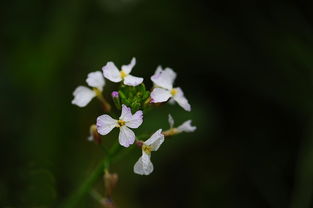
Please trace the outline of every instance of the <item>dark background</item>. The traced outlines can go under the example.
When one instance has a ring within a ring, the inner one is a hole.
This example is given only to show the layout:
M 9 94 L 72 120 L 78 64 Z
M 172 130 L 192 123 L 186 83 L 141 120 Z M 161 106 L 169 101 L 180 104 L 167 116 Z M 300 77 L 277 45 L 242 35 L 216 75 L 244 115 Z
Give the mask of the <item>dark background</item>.
M 176 85 L 182 87 L 192 106 L 192 112 L 188 113 L 176 106 L 163 107 L 145 117 L 145 130 L 168 129 L 167 114 L 171 113 L 178 124 L 190 118 L 199 129 L 193 134 L 183 134 L 168 141 L 151 157 L 156 169 L 149 177 L 134 175 L 131 169 L 141 153 L 136 151 L 112 166 L 111 171 L 119 173 L 120 181 L 114 193 L 114 199 L 120 207 L 155 207 L 268 208 L 307 208 L 312 207 L 313 185 L 313 133 L 312 129 L 313 107 L 313 36 L 312 1 L 265 1 L 145 0 L 44 0 L 1 1 L 0 16 L 0 68 L 0 108 L 1 135 L 0 148 L 1 167 L 0 176 L 0 207 L 56 207 L 70 195 L 84 180 L 102 158 L 101 150 L 94 144 L 86 141 L 89 127 L 101 113 L 101 109 L 95 99 L 83 110 L 71 104 L 72 93 L 76 86 L 84 84 L 88 72 L 99 70 L 108 61 L 113 61 L 119 66 L 129 62 L 134 55 L 137 59 L 134 75 L 145 77 L 146 84 L 151 87 L 150 77 L 159 64 L 173 68 L 178 74 Z M 79 207 L 99 207 L 98 203 L 88 196 L 79 203 Z M 109 93 L 113 86 L 109 81 L 105 93 Z M 101 179 L 98 188 L 101 194 Z M 107 138 L 113 140 L 114 134 Z

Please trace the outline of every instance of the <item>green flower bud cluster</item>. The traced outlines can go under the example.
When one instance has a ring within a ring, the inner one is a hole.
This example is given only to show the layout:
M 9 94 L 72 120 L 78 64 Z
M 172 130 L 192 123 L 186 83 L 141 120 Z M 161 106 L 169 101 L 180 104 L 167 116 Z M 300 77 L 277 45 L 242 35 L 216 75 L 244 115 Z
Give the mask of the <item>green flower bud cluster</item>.
M 119 95 L 121 102 L 121 104 L 126 104 L 124 105 L 128 106 L 135 112 L 141 109 L 145 109 L 146 106 L 145 105 L 146 101 L 149 99 L 150 95 L 150 91 L 146 90 L 146 88 L 144 84 L 143 83 L 137 86 L 132 86 L 122 85 L 119 90 Z

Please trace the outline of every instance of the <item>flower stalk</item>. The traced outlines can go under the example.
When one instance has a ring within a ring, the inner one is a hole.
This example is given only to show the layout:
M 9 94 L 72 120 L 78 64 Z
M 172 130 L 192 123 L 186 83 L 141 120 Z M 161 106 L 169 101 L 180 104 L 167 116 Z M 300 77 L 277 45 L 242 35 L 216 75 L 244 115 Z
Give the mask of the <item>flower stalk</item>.
M 100 101 L 102 104 L 103 110 L 106 114 L 107 113 L 111 112 L 112 107 L 111 106 L 103 96 L 101 93 L 97 95 L 97 97 Z
M 63 205 L 60 206 L 63 208 L 75 208 L 82 198 L 86 196 L 86 195 L 91 189 L 96 182 L 104 173 L 109 167 L 111 163 L 112 159 L 114 159 L 119 148 L 119 146 L 116 142 L 116 144 L 112 146 L 108 154 L 98 165 L 87 178 L 80 186 L 68 199 Z
M 136 63 L 136 59 L 134 57 L 128 65 L 122 65 L 119 70 L 113 62 L 109 62 L 99 71 L 92 72 L 87 75 L 86 82 L 88 86 L 79 86 L 74 90 L 72 104 L 76 105 L 83 108 L 95 98 L 99 100 L 103 107 L 104 114 L 97 117 L 96 124 L 91 125 L 88 140 L 93 141 L 104 149 L 105 156 L 89 176 L 61 207 L 68 208 L 75 208 L 88 193 L 105 208 L 112 208 L 116 207 L 112 200 L 112 192 L 118 180 L 118 175 L 109 173 L 109 166 L 113 163 L 122 158 L 135 148 L 139 148 L 142 154 L 133 167 L 133 172 L 140 175 L 150 175 L 154 169 L 151 159 L 152 152 L 157 151 L 164 142 L 166 138 L 184 132 L 192 132 L 196 130 L 196 127 L 191 125 L 191 120 L 186 121 L 178 127 L 174 127 L 174 120 L 169 114 L 169 120 L 170 128 L 164 132 L 160 128 L 152 134 L 136 136 L 136 129 L 140 127 L 144 121 L 144 116 L 149 110 L 153 110 L 165 103 L 176 103 L 186 111 L 190 111 L 191 107 L 181 88 L 173 85 L 176 78 L 176 74 L 172 69 L 168 68 L 163 69 L 159 65 L 154 74 L 150 79 L 154 83 L 152 90 L 147 90 L 143 82 L 143 78 L 134 76 L 130 74 Z M 115 128 L 119 128 L 119 134 L 116 143 L 108 149 L 101 143 L 101 135 L 107 135 Z M 122 83 L 116 91 L 111 92 L 112 101 L 112 105 L 107 101 L 103 95 L 106 79 L 116 83 Z M 102 175 L 104 182 L 105 192 L 101 194 L 95 191 L 90 192 L 93 186 Z M 115 115 L 120 112 L 120 116 Z

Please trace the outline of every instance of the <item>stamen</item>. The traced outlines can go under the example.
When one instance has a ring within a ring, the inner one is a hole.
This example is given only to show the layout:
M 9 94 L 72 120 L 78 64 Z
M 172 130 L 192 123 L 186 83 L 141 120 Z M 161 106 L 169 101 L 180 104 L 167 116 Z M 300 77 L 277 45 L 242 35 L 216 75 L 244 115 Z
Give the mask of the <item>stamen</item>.
M 177 90 L 176 89 L 172 89 L 170 93 L 174 96 L 175 95 L 177 94 Z
M 152 147 L 148 145 L 143 144 L 142 149 L 146 154 L 150 155 L 152 150 Z
M 123 70 L 121 72 L 120 70 L 120 75 L 123 80 L 127 75 L 127 72 L 126 74 Z
M 118 127 L 124 126 L 126 122 L 122 120 L 118 120 L 117 123 L 118 123 L 117 126 Z

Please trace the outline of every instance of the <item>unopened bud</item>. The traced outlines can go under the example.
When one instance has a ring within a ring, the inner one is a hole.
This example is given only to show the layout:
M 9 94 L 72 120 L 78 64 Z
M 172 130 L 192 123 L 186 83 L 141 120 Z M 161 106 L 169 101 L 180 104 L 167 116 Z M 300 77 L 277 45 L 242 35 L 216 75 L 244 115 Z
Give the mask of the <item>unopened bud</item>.
M 105 189 L 105 193 L 106 197 L 110 199 L 112 198 L 112 194 L 113 190 L 115 187 L 118 181 L 118 175 L 115 173 L 110 174 L 108 170 L 106 170 L 104 175 Z
M 138 141 L 135 142 L 136 146 L 138 146 L 140 149 L 143 145 L 143 141 L 138 140 Z
M 112 200 L 110 199 L 105 199 L 107 198 L 103 199 L 100 201 L 101 205 L 105 208 L 116 208 L 116 207 Z
M 93 141 L 97 144 L 100 144 L 101 142 L 101 135 L 98 133 L 97 128 L 95 124 L 94 124 L 90 126 L 90 136 L 88 137 L 88 141 Z
M 119 97 L 119 93 L 117 91 L 113 91 L 112 94 L 113 99 L 114 98 L 118 98 Z
M 115 105 L 118 110 L 122 109 L 121 108 L 121 104 L 120 101 L 119 92 L 115 91 L 113 91 L 111 95 L 112 95 L 112 98 Z

